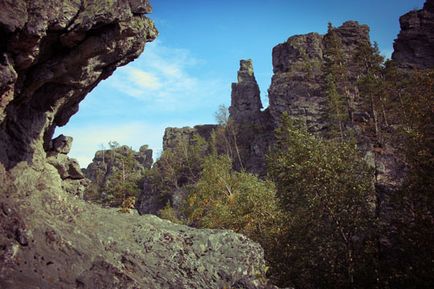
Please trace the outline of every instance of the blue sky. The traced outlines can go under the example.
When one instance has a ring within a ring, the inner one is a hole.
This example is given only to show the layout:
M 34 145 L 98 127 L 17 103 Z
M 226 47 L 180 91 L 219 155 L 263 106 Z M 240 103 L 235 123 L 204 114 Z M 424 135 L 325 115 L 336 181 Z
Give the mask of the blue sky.
M 230 105 L 230 84 L 235 81 L 240 59 L 253 58 L 255 74 L 260 86 L 264 107 L 268 103 L 266 95 L 272 77 L 271 52 L 273 47 L 293 35 L 311 32 L 325 33 L 328 21 L 337 26 L 348 20 L 356 20 L 371 27 L 371 40 L 377 41 L 384 55 L 389 56 L 392 50 L 393 41 L 399 31 L 399 16 L 413 9 L 418 9 L 423 6 L 424 0 L 359 0 L 355 1 L 333 0 L 305 0 L 301 1 L 287 0 L 157 0 L 151 1 L 154 9 L 149 17 L 154 20 L 160 33 L 156 41 L 147 45 L 143 54 L 135 61 L 117 70 L 111 77 L 99 84 L 80 105 L 80 110 L 65 127 L 57 128 L 56 135 L 61 133 L 75 137 L 70 156 L 78 159 L 82 167 L 86 167 L 102 144 L 106 145 L 111 140 L 137 148 L 148 143 L 157 156 L 161 150 L 164 128 L 170 126 L 182 127 L 215 122 L 214 113 L 220 104 Z

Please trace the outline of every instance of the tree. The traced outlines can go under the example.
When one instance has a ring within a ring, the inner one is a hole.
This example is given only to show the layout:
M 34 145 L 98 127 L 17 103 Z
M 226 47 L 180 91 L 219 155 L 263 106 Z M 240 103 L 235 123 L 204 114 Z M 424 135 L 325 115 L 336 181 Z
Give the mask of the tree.
M 324 54 L 325 63 L 324 64 L 324 76 L 325 90 L 327 98 L 328 109 L 327 116 L 330 122 L 330 136 L 333 138 L 339 137 L 344 141 L 345 134 L 344 130 L 345 126 L 345 121 L 348 120 L 348 111 L 349 107 L 348 102 L 348 90 L 347 86 L 348 76 L 343 49 L 343 45 L 341 39 L 330 22 L 328 25 L 328 31 L 324 38 L 325 49 Z
M 237 162 L 236 164 L 239 169 L 244 170 L 243 160 L 242 159 L 238 143 L 239 125 L 234 122 L 230 117 L 228 108 L 224 105 L 220 105 L 215 115 L 216 120 L 220 127 L 216 129 L 213 137 L 215 141 L 214 145 L 224 148 L 223 152 L 220 148 L 220 152 L 228 155 Z
M 372 231 L 375 227 L 373 208 L 373 173 L 362 159 L 352 143 L 320 140 L 303 130 L 297 129 L 287 115 L 283 115 L 281 126 L 276 131 L 276 145 L 268 156 L 268 173 L 276 185 L 277 195 L 285 212 L 286 230 L 286 238 L 281 241 L 287 245 L 282 248 L 280 265 L 282 269 L 281 282 L 287 286 L 289 280 L 298 288 L 365 288 L 375 283 L 375 259 L 372 257 L 376 249 Z
M 174 147 L 165 149 L 151 170 L 146 173 L 145 181 L 152 190 L 152 195 L 156 197 L 157 202 L 162 208 L 168 203 L 173 206 L 172 199 L 174 192 L 180 192 L 187 195 L 189 187 L 199 179 L 203 164 L 203 160 L 210 150 L 207 142 L 196 133 L 191 139 L 180 139 Z
M 383 228 L 388 241 L 383 247 L 385 257 L 387 257 L 383 264 L 384 270 L 391 288 L 432 288 L 434 272 L 432 264 L 433 256 L 432 245 L 434 241 L 434 122 L 434 111 L 432 107 L 434 100 L 434 70 L 408 72 L 397 69 L 392 63 L 387 63 L 385 76 L 387 91 L 386 97 L 389 108 L 389 120 L 394 129 L 388 136 L 390 142 L 395 144 L 397 155 L 405 161 L 406 173 L 402 187 L 394 192 L 390 197 L 389 212 Z
M 373 47 L 369 42 L 362 42 L 357 46 L 354 58 L 354 62 L 357 66 L 358 70 L 357 84 L 360 94 L 362 106 L 372 116 L 375 139 L 381 143 L 382 141 L 380 127 L 381 129 L 380 116 L 382 114 L 382 125 L 388 125 L 385 101 L 383 86 L 384 82 L 382 76 L 384 59 L 380 54 L 377 43 L 375 43 Z
M 273 263 L 275 249 L 279 243 L 278 235 L 280 231 L 281 213 L 275 193 L 275 188 L 273 183 L 269 181 L 263 181 L 251 174 L 244 172 L 236 172 L 232 170 L 232 160 L 226 155 L 217 156 L 212 155 L 205 158 L 200 179 L 192 188 L 186 202 L 184 212 L 188 224 L 197 227 L 205 228 L 230 229 L 247 236 L 260 243 L 265 249 L 266 258 Z
M 144 173 L 137 169 L 135 165 L 136 161 L 135 162 L 133 151 L 124 146 L 123 148 L 118 145 L 114 146 L 112 141 L 110 145 L 112 147 L 111 152 L 112 156 L 110 161 L 111 173 L 106 180 L 104 189 L 103 190 L 106 194 L 106 200 L 111 206 L 118 207 L 122 205 L 127 199 L 136 198 L 140 191 L 140 184 L 143 178 Z

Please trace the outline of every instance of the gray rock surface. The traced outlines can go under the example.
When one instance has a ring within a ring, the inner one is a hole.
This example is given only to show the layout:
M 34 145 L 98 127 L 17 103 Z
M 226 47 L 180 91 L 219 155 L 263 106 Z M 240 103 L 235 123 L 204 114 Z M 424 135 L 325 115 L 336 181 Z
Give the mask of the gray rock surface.
M 72 146 L 73 138 L 69 136 L 65 136 L 62 134 L 52 140 L 51 143 L 50 147 L 50 151 L 55 151 L 53 152 L 64 154 L 68 154 L 70 151 Z
M 391 58 L 402 67 L 405 68 L 415 68 L 417 69 L 430 68 L 434 67 L 434 0 L 427 0 L 424 5 L 423 9 L 409 12 L 400 18 L 400 22 L 401 30 L 394 44 L 394 51 Z
M 238 72 L 238 83 L 232 83 L 231 105 L 229 109 L 230 114 L 232 119 L 236 120 L 240 120 L 257 119 L 263 106 L 260 97 L 260 90 L 254 75 L 253 66 L 252 60 L 240 60 L 240 68 Z
M 124 169 L 124 160 L 126 159 L 133 163 L 128 164 L 132 173 L 138 176 L 138 177 L 143 176 L 147 169 L 150 169 L 153 163 L 153 159 L 152 156 L 153 152 L 147 145 L 143 145 L 137 152 L 127 146 L 120 146 L 115 148 L 97 151 L 92 161 L 84 171 L 86 177 L 92 181 L 99 191 L 102 191 L 105 187 L 110 186 L 110 179 L 113 174 Z
M 327 100 L 324 90 L 324 77 L 323 73 L 325 39 L 323 35 L 315 33 L 292 36 L 284 43 L 280 44 L 273 48 L 273 69 L 274 73 L 269 91 L 270 113 L 276 126 L 283 112 L 287 112 L 292 117 L 301 121 L 312 133 L 323 133 L 329 125 L 325 116 L 327 108 Z M 334 30 L 337 35 L 341 40 L 346 64 L 350 72 L 349 74 L 351 87 L 355 87 L 356 72 L 352 64 L 357 45 L 364 42 L 370 43 L 368 26 L 360 24 L 354 21 L 349 21 Z M 351 110 L 356 113 L 365 113 L 358 112 L 357 101 L 357 92 L 352 88 L 349 92 Z
M 185 127 L 181 128 L 171 127 L 166 128 L 163 137 L 163 150 L 166 150 L 170 148 L 174 148 L 181 143 L 184 142 L 190 143 L 193 139 L 194 135 L 196 134 L 208 141 L 212 132 L 219 125 L 205 124 L 203 125 L 199 125 L 192 127 Z
M 85 178 L 85 177 L 81 170 L 80 166 L 76 160 L 75 159 L 71 159 L 65 155 L 63 154 L 56 154 L 58 155 L 51 156 L 47 158 L 48 163 L 54 166 L 57 170 L 59 174 L 62 179 L 81 179 Z
M 239 153 L 239 157 L 234 157 L 234 167 L 238 170 L 246 169 L 248 171 L 262 176 L 265 175 L 265 155 L 273 139 L 273 128 L 270 115 L 269 110 L 261 111 L 263 106 L 260 97 L 260 90 L 254 75 L 253 61 L 249 60 L 240 60 L 240 67 L 237 76 L 237 83 L 232 83 L 231 101 L 231 105 L 229 109 L 229 114 L 230 127 L 228 133 L 228 137 L 231 141 L 235 151 Z
M 142 190 L 137 199 L 136 206 L 137 209 L 140 214 L 157 214 L 169 201 L 174 207 L 186 194 L 181 190 L 175 190 L 168 195 L 164 194 L 157 188 L 153 187 L 150 180 L 145 177 L 142 187 Z M 199 125 L 194 127 L 186 127 L 180 128 L 170 127 L 166 128 L 163 138 L 163 150 L 169 150 L 174 149 L 182 143 L 192 144 L 196 135 L 209 141 L 212 131 L 219 127 L 216 125 Z M 159 164 L 159 160 L 155 164 L 154 169 L 158 170 Z
M 87 188 L 90 184 L 90 180 L 86 178 L 81 169 L 79 164 L 77 160 L 69 158 L 67 154 L 71 150 L 73 138 L 69 136 L 60 135 L 51 141 L 50 149 L 47 153 L 47 163 L 55 167 L 59 175 L 62 180 L 62 187 L 65 191 L 82 199 Z
M 93 0 L 89 1 L 71 0 L 60 1 L 53 0 L 17 1 L 3 0 L 0 3 L 0 119 L 2 128 L 0 132 L 0 161 L 10 167 L 22 160 L 31 161 L 35 157 L 42 156 L 43 149 L 48 150 L 55 127 L 65 125 L 71 116 L 77 112 L 79 102 L 102 80 L 110 76 L 117 67 L 124 65 L 137 57 L 143 50 L 145 43 L 154 39 L 158 33 L 151 20 L 143 15 L 143 11 L 149 11 L 150 7 L 147 0 L 126 0 L 122 1 L 104 0 Z
M 176 289 L 205 288 L 234 288 L 234 284 L 245 284 L 245 288 L 275 288 L 267 285 L 265 279 L 260 278 L 266 273 L 262 247 L 241 235 L 229 231 L 213 230 L 199 230 L 171 223 L 150 215 L 140 216 L 136 213 L 130 214 L 119 213 L 116 209 L 104 209 L 96 205 L 84 202 L 65 192 L 61 187 L 61 180 L 54 168 L 48 165 L 41 170 L 37 170 L 24 163 L 19 163 L 14 169 L 7 171 L 0 165 L 0 261 L 0 288 L 14 289 L 33 288 L 84 288 L 95 289 L 172 288 Z
M 282 112 L 288 112 L 292 117 L 301 119 L 306 122 L 310 129 L 314 131 L 321 131 L 326 124 L 323 122 L 324 106 L 324 97 L 322 91 L 322 71 L 321 69 L 323 61 L 323 37 L 315 33 L 311 33 L 306 35 L 299 35 L 291 37 L 284 43 L 280 44 L 273 48 L 273 69 L 274 73 L 269 91 L 269 109 L 275 125 L 278 125 Z
M 0 244 L 0 288 L 14 289 L 53 288 L 75 289 L 80 288 L 98 289 L 123 288 L 228 288 L 241 283 L 247 288 L 266 288 L 263 253 L 259 245 L 240 235 L 225 231 L 197 230 L 163 221 L 154 216 L 118 213 L 117 209 L 106 209 L 87 203 L 73 195 L 83 190 L 85 183 L 77 163 L 66 156 L 70 146 L 69 138 L 62 138 L 51 141 L 55 127 L 65 125 L 71 116 L 77 112 L 80 101 L 102 80 L 111 75 L 116 68 L 133 60 L 143 51 L 145 43 L 154 39 L 157 33 L 151 20 L 142 14 L 152 11 L 147 0 L 74 0 L 54 1 L 0 0 Z M 140 150 L 143 161 L 149 161 L 147 149 Z
M 298 35 L 291 37 L 284 43 L 280 44 L 273 49 L 273 67 L 274 73 L 269 91 L 270 104 L 269 108 L 275 127 L 279 124 L 282 113 L 287 112 L 289 116 L 301 122 L 309 131 L 322 137 L 328 137 L 327 133 L 331 124 L 327 118 L 327 96 L 324 89 L 324 66 L 325 36 L 314 33 L 305 35 Z M 402 166 L 395 157 L 391 144 L 383 143 L 381 153 L 378 153 L 378 141 L 374 135 L 366 129 L 368 123 L 373 123 L 372 114 L 363 103 L 357 88 L 358 67 L 354 64 L 354 59 L 358 46 L 364 43 L 370 43 L 369 32 L 369 27 L 353 21 L 349 21 L 333 30 L 341 41 L 343 50 L 343 58 L 348 69 L 346 92 L 349 118 L 343 124 L 345 128 L 352 131 L 359 149 L 366 158 L 370 157 L 372 167 L 376 169 L 376 186 L 392 188 L 399 185 L 404 173 Z

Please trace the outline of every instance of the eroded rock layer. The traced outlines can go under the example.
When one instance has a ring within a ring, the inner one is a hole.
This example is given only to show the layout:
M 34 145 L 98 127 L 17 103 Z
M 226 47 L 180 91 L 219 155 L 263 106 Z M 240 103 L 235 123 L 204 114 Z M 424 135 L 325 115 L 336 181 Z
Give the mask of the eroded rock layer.
M 104 289 L 115 288 L 119 289 L 176 288 L 269 288 L 257 277 L 264 276 L 265 266 L 262 247 L 241 235 L 228 231 L 208 230 L 199 230 L 171 223 L 151 215 L 143 216 L 121 213 L 114 209 L 104 209 L 96 205 L 84 202 L 61 189 L 61 180 L 54 167 L 48 165 L 41 171 L 28 167 L 25 163 L 21 163 L 7 173 L 0 164 L 0 269 L 0 288 L 14 289 L 33 288 L 73 288 Z
M 1 0 L 0 5 L 0 36 L 1 40 L 0 51 L 0 119 L 1 123 L 0 138 L 0 160 L 9 167 L 22 160 L 29 161 L 40 154 L 33 152 L 47 150 L 55 127 L 65 125 L 71 116 L 77 112 L 79 103 L 100 81 L 110 76 L 117 67 L 125 64 L 136 58 L 143 50 L 145 43 L 154 39 L 157 33 L 152 22 L 143 15 L 151 10 L 147 0 L 137 1 L 122 1 L 100 0 L 85 1 L 73 0 L 59 2 L 54 0 L 38 1 L 18 1 Z
M 75 195 L 83 176 L 77 163 L 67 157 L 72 139 L 63 136 L 51 141 L 55 127 L 65 125 L 71 116 L 77 112 L 79 103 L 100 81 L 111 75 L 116 68 L 133 60 L 142 52 L 146 42 L 153 40 L 158 35 L 152 21 L 143 15 L 152 10 L 147 0 L 44 0 L 0 0 L 0 259 L 0 288 L 14 289 L 31 288 L 81 288 L 96 289 L 123 288 L 268 288 L 263 278 L 265 271 L 262 247 L 240 235 L 228 231 L 197 230 L 163 221 L 156 217 L 122 213 L 114 209 L 105 209 L 85 202 Z
M 409 12 L 400 18 L 400 22 L 401 30 L 394 44 L 394 52 L 391 58 L 404 68 L 416 68 L 421 69 L 434 67 L 434 0 L 428 0 L 424 5 L 423 9 Z

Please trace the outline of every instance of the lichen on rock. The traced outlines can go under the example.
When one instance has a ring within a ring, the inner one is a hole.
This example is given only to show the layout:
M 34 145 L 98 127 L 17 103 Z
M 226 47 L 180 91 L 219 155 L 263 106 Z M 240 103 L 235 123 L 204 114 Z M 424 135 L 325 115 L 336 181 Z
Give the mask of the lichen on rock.
M 158 33 L 152 21 L 144 15 L 152 10 L 148 0 L 82 0 L 46 1 L 0 0 L 0 246 L 0 288 L 16 289 L 29 288 L 87 288 L 92 289 L 123 288 L 229 288 L 242 283 L 251 288 L 267 288 L 262 247 L 242 236 L 229 231 L 197 230 L 165 221 L 153 216 L 118 213 L 116 208 L 104 209 L 74 196 L 86 185 L 79 164 L 67 157 L 72 140 L 62 136 L 52 141 L 55 128 L 66 124 L 77 111 L 80 101 L 102 80 L 110 76 L 117 67 L 127 64 L 140 55 L 146 43 L 153 40 Z

